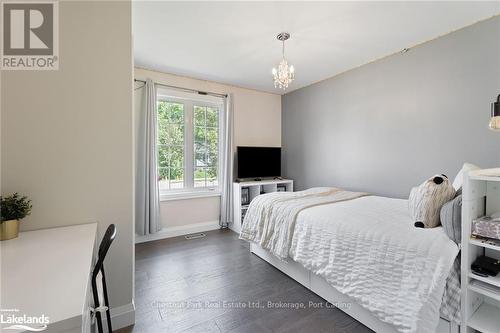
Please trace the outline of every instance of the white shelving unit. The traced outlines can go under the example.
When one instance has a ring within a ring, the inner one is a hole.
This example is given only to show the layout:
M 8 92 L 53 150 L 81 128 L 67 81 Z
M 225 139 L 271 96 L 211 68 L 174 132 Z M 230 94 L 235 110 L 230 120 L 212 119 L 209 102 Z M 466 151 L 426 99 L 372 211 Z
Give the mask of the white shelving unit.
M 234 221 L 229 228 L 238 233 L 240 232 L 244 214 L 248 208 L 249 203 L 256 197 L 261 194 L 275 192 L 278 190 L 278 186 L 283 186 L 286 192 L 293 192 L 293 180 L 285 179 L 280 180 L 267 180 L 255 181 L 233 182 L 233 197 Z M 249 199 L 248 204 L 242 203 L 242 192 L 244 189 L 248 189 Z
M 500 259 L 500 246 L 484 242 L 471 238 L 471 226 L 474 219 L 500 211 L 500 175 L 500 168 L 496 169 L 475 170 L 464 176 L 462 208 L 462 249 L 461 260 L 462 306 L 462 316 L 461 333 L 481 332 L 486 333 L 500 333 L 500 274 L 495 277 L 484 277 L 474 274 L 469 267 L 478 256 L 483 255 Z

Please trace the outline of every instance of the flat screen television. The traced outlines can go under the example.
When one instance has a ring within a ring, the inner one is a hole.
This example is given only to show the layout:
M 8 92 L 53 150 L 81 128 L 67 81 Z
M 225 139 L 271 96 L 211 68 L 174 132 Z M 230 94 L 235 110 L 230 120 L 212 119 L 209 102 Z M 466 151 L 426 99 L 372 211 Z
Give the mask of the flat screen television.
M 281 148 L 277 147 L 247 147 L 239 146 L 237 149 L 237 175 L 238 179 L 251 178 L 255 179 L 260 178 L 281 177 Z

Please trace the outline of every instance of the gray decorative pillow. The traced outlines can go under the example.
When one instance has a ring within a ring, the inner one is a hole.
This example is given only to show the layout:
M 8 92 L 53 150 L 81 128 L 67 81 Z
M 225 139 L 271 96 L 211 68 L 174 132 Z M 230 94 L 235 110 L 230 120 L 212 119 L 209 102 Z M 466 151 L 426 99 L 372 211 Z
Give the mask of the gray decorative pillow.
M 462 221 L 461 217 L 462 199 L 462 195 L 458 195 L 453 199 L 449 202 L 445 203 L 441 209 L 440 216 L 442 226 L 449 238 L 455 242 L 455 243 L 460 244 L 461 240 L 461 227 Z
M 410 215 L 415 223 L 416 227 L 434 228 L 440 224 L 440 211 L 443 205 L 455 196 L 455 190 L 446 175 L 435 175 L 427 180 L 419 186 L 413 188 L 410 193 L 409 200 L 409 207 Z

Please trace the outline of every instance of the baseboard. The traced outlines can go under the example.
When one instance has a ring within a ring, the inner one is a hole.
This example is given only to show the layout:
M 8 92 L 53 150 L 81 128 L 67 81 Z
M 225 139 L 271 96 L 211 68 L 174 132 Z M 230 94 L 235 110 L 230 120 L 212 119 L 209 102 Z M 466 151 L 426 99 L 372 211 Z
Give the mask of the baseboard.
M 130 326 L 135 324 L 135 306 L 133 302 L 128 304 L 121 306 L 113 308 L 110 311 L 111 318 L 113 331 L 126 327 Z M 106 327 L 107 323 L 105 314 L 103 317 L 103 326 Z
M 136 235 L 135 240 L 136 244 L 162 239 L 180 236 L 194 233 L 207 231 L 216 230 L 220 228 L 219 221 L 210 221 L 208 222 L 196 223 L 183 226 L 168 227 L 163 229 L 156 233 L 142 236 L 143 235 Z

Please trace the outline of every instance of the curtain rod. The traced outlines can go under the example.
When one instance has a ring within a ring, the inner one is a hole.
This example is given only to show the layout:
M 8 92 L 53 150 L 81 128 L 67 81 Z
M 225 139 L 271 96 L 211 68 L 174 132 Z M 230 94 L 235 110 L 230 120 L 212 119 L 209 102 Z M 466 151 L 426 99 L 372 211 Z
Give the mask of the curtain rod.
M 174 89 L 181 90 L 188 92 L 192 92 L 201 95 L 209 95 L 217 97 L 221 97 L 226 98 L 227 96 L 227 94 L 222 94 L 210 92 L 205 92 L 187 88 L 180 87 L 169 85 L 154 82 L 155 84 L 156 85 Z M 134 78 L 134 82 L 141 82 L 145 84 L 146 82 L 145 80 L 135 79 Z

